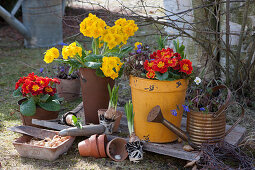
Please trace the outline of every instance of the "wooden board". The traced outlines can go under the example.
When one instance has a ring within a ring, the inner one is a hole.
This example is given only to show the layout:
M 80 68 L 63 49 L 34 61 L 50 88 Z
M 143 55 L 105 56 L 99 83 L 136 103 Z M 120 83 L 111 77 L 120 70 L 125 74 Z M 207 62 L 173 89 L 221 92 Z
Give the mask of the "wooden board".
M 181 159 L 190 161 L 195 160 L 199 160 L 200 156 L 198 151 L 187 152 L 182 149 L 184 144 L 184 142 L 181 143 L 175 142 L 163 144 L 145 142 L 144 145 L 144 150 L 164 155 L 170 156 Z M 246 131 L 246 129 L 245 128 L 238 125 L 230 132 L 228 136 L 226 136 L 225 141 L 233 145 L 237 145 L 242 139 Z M 127 121 L 126 117 L 127 116 L 123 115 L 120 123 L 119 132 L 109 136 L 110 139 L 121 136 L 123 137 L 123 134 L 128 134 Z M 84 111 L 82 103 L 76 108 L 71 112 L 79 112 L 76 114 L 80 115 L 84 115 Z M 181 129 L 185 130 L 186 128 L 186 118 L 183 118 L 182 121 L 181 125 Z M 124 108 L 118 108 L 118 110 L 124 111 Z M 226 129 L 228 129 L 232 126 L 228 125 L 227 124 Z M 42 126 L 42 123 L 38 125 Z M 45 121 L 48 122 L 50 121 Z M 44 126 L 47 127 L 49 126 Z

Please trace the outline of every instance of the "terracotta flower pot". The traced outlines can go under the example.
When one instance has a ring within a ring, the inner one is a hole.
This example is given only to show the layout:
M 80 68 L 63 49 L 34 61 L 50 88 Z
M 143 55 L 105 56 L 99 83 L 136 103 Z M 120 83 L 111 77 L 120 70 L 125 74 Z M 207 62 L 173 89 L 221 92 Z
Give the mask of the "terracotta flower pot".
M 107 136 L 105 134 L 101 134 L 103 135 L 100 135 L 97 139 L 98 148 L 100 156 L 101 157 L 107 157 L 106 152 L 106 146 L 108 139 L 107 141 Z
M 70 79 L 72 80 L 64 79 L 58 79 L 60 80 L 60 84 L 56 84 L 57 93 L 59 96 L 60 97 L 64 98 L 65 101 L 72 101 L 76 99 L 80 96 L 80 81 L 77 77 L 76 79 Z
M 128 155 L 127 151 L 125 146 L 126 146 L 127 143 L 125 139 L 121 138 L 116 138 L 112 140 L 107 144 L 106 150 L 107 154 L 112 160 L 117 161 L 122 161 L 126 159 Z M 120 159 L 116 159 L 117 157 L 116 155 L 120 156 Z
M 118 132 L 118 130 L 120 123 L 123 113 L 124 112 L 118 111 L 117 112 L 117 116 L 113 126 L 112 132 Z M 98 117 L 100 117 L 100 115 L 104 114 L 107 110 L 108 109 L 99 109 L 98 112 Z M 100 118 L 99 119 L 100 122 Z
M 91 156 L 91 146 L 89 145 L 91 145 L 89 140 L 87 139 L 85 140 L 84 140 L 80 142 L 79 142 L 78 146 L 79 154 L 82 156 L 86 156 L 84 157 Z
M 83 141 L 78 144 L 78 149 L 81 156 L 91 156 L 97 158 L 101 157 L 100 156 L 98 149 L 97 141 L 97 137 L 98 135 L 96 134 L 94 135 L 93 135 L 89 138 Z
M 112 89 L 114 82 L 115 81 L 110 78 L 106 78 L 98 77 L 96 74 L 96 70 L 94 69 L 86 68 L 82 68 L 79 70 L 80 74 L 80 79 L 82 91 L 82 95 L 84 110 L 86 123 L 92 123 L 97 124 L 99 123 L 97 111 L 101 108 L 107 108 L 109 103 L 109 95 L 107 86 L 109 83 Z
M 23 125 L 31 126 L 41 128 L 43 127 L 36 125 L 32 124 L 32 119 L 45 120 L 57 119 L 58 117 L 58 113 L 60 112 L 56 111 L 48 111 L 44 109 L 39 106 L 37 106 L 36 109 L 36 113 L 32 116 L 25 116 L 21 114 L 20 114 Z M 18 104 L 21 105 L 22 103 L 23 102 L 27 100 L 28 99 L 22 99 L 18 101 Z

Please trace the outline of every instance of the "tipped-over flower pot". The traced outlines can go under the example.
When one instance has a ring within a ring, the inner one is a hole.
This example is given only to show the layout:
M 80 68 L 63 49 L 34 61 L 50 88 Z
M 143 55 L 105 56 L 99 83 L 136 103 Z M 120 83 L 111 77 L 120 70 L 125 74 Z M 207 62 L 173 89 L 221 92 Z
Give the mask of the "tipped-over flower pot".
M 125 145 L 127 144 L 126 140 L 122 138 L 116 138 L 112 140 L 107 144 L 106 150 L 107 154 L 112 160 L 117 161 L 122 161 L 126 159 L 128 155 Z
M 97 134 L 93 135 L 90 138 L 83 141 L 78 144 L 78 146 L 79 152 L 81 156 L 91 156 L 97 158 L 101 157 L 100 156 L 98 149 L 97 138 Z

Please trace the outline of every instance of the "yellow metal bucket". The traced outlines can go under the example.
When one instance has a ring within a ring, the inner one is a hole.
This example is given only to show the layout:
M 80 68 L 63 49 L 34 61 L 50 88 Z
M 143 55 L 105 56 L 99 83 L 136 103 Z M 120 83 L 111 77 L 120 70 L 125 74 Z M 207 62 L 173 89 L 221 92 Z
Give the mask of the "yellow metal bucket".
M 185 99 L 186 91 L 188 84 L 188 80 L 182 79 L 177 80 L 173 81 L 164 81 L 145 79 L 137 77 L 130 76 L 130 82 L 132 97 L 134 116 L 134 127 L 136 135 L 141 139 L 151 142 L 162 143 L 171 142 L 176 140 L 177 136 L 163 125 L 159 123 L 147 122 L 147 117 L 152 108 L 159 104 L 164 117 L 166 119 L 172 123 L 176 126 L 180 128 L 182 118 L 183 110 L 183 106 Z M 176 110 L 177 114 L 175 114 L 173 110 Z

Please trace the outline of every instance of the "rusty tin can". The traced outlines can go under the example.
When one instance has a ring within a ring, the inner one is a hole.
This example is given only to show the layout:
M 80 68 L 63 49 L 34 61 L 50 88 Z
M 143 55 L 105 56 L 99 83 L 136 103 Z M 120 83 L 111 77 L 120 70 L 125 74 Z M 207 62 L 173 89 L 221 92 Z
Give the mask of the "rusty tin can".
M 200 145 L 203 143 L 216 143 L 223 139 L 225 135 L 226 119 L 226 112 L 224 111 L 217 117 L 210 113 L 196 112 L 192 111 L 187 113 L 187 131 L 189 135 L 191 142 L 195 144 Z

